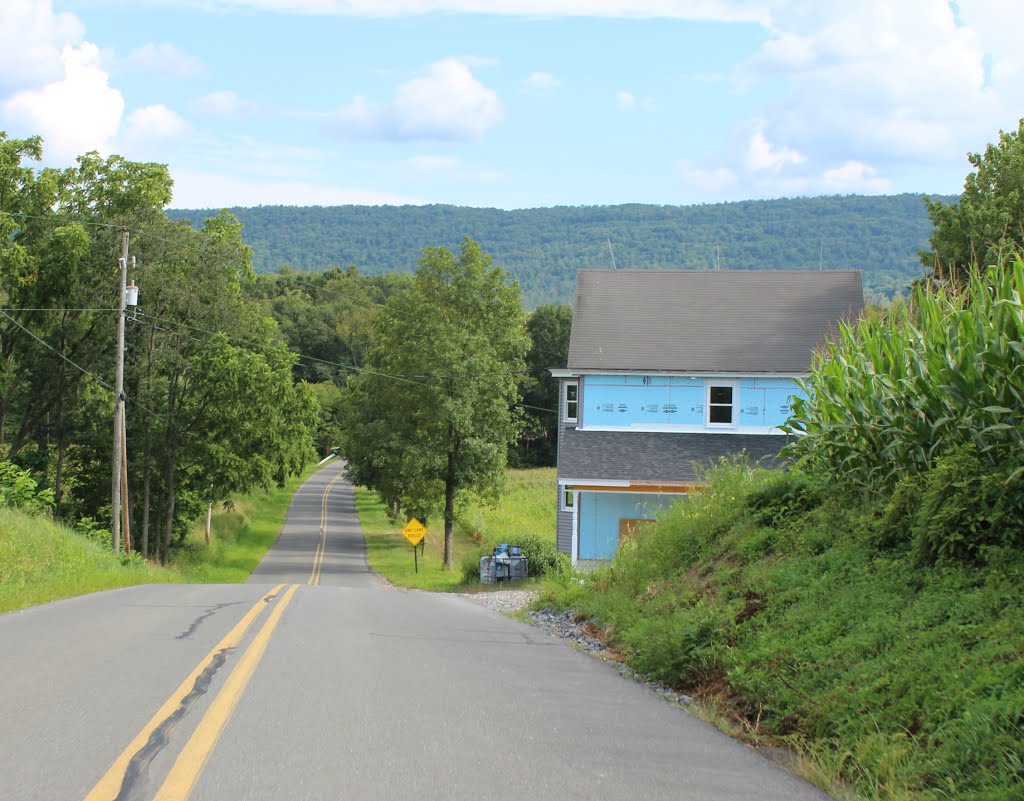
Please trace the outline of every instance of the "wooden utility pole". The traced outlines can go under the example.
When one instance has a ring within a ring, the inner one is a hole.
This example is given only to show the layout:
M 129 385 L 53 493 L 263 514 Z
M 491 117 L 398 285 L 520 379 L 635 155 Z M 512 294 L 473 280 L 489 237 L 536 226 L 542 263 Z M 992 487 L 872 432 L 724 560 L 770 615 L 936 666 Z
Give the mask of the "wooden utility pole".
M 122 255 L 119 261 L 120 269 L 120 282 L 116 369 L 115 380 L 115 398 L 111 496 L 112 500 L 111 517 L 112 549 L 115 554 L 120 552 L 122 494 L 121 489 L 122 457 L 122 430 L 124 418 L 124 354 L 126 295 L 129 242 L 129 231 L 125 227 L 122 231 Z
M 126 416 L 122 408 L 121 421 L 121 483 L 122 531 L 124 543 L 124 550 L 126 554 L 130 554 L 132 549 L 131 540 L 129 505 L 128 474 L 126 434 Z

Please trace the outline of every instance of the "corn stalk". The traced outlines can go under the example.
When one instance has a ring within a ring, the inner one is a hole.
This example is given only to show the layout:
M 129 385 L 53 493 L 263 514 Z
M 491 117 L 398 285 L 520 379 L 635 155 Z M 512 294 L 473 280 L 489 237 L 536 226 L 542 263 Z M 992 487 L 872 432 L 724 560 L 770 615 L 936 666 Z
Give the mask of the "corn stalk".
M 855 323 L 842 326 L 836 339 L 814 357 L 811 376 L 804 386 L 807 399 L 796 399 L 788 430 L 803 434 L 789 450 L 812 472 L 844 486 L 882 492 L 891 490 L 900 479 L 929 469 L 937 458 L 957 448 L 974 449 L 978 456 L 994 465 L 1009 461 L 1021 463 L 1024 445 L 1024 262 L 1018 257 L 974 276 L 961 291 L 927 285 L 916 288 L 909 303 L 900 304 L 884 314 L 870 314 Z

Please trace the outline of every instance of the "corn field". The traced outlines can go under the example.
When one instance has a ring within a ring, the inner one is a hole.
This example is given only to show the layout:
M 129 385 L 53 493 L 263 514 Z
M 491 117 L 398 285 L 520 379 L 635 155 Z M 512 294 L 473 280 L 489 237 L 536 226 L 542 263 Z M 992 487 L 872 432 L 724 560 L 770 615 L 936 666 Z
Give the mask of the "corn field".
M 965 448 L 990 465 L 1024 465 L 1024 263 L 1019 256 L 982 274 L 974 274 L 965 288 L 918 287 L 908 302 L 841 327 L 835 340 L 816 355 L 806 387 L 807 400 L 796 399 L 787 430 L 803 434 L 790 449 L 809 472 L 846 487 L 889 492 L 904 478 L 930 470 L 942 456 Z

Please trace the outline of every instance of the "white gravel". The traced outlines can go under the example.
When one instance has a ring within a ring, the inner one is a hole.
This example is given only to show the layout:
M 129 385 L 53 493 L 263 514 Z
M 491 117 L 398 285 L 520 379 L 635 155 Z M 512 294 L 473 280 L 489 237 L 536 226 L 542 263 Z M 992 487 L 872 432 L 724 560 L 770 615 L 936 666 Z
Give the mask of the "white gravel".
M 535 590 L 523 590 L 504 589 L 500 590 L 484 591 L 476 593 L 460 593 L 461 596 L 481 605 L 499 612 L 505 613 L 518 611 L 528 606 L 537 598 L 539 591 Z

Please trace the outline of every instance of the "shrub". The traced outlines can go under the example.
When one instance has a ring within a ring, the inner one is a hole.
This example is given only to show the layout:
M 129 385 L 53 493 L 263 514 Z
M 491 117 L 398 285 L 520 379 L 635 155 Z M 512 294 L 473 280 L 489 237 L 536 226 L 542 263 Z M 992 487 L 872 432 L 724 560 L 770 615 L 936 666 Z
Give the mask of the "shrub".
M 1013 470 L 984 463 L 976 454 L 964 449 L 939 459 L 934 469 L 926 475 L 919 508 L 913 518 L 912 534 L 919 563 L 930 564 L 944 558 L 975 562 L 985 545 L 1024 547 L 1024 468 Z
M 54 506 L 54 495 L 51 489 L 39 489 L 38 483 L 29 472 L 7 461 L 0 461 L 0 507 L 14 508 L 31 513 L 49 512 Z
M 784 526 L 792 522 L 794 518 L 800 516 L 821 504 L 824 499 L 823 488 L 799 471 L 791 470 L 784 472 L 780 472 L 750 492 L 746 502 L 747 507 L 752 511 L 753 520 L 760 525 L 775 528 Z
M 73 529 L 76 533 L 85 538 L 102 546 L 109 548 L 111 544 L 111 532 L 105 525 L 100 523 L 91 517 L 81 518 L 74 526 Z

